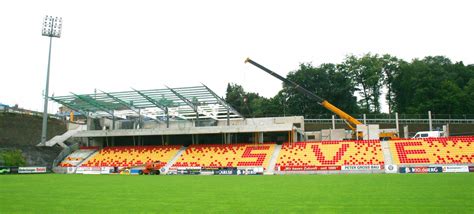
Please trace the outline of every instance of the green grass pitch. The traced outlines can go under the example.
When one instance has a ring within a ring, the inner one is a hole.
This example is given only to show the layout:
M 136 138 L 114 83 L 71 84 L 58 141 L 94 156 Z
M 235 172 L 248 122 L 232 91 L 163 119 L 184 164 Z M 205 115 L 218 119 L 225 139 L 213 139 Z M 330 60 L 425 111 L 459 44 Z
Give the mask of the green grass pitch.
M 474 173 L 460 173 L 458 174 L 364 174 L 342 175 L 297 175 L 275 176 L 135 176 L 113 175 L 67 175 L 55 174 L 33 175 L 0 175 L 0 213 L 155 213 L 342 213 L 474 213 Z

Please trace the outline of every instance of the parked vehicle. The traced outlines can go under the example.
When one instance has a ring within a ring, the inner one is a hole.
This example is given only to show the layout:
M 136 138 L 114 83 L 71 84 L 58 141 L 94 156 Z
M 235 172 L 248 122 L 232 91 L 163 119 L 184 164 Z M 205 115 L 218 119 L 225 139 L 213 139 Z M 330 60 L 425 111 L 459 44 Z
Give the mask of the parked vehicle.
M 440 137 L 445 137 L 445 135 L 443 131 L 424 131 L 420 132 L 417 132 L 414 137 L 412 137 L 413 139 L 422 138 Z

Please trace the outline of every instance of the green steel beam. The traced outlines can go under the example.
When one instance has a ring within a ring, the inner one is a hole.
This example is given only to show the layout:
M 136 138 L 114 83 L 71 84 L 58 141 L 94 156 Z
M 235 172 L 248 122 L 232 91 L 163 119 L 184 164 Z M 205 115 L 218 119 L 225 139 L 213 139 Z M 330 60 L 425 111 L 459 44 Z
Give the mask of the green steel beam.
M 116 97 L 112 95 L 111 94 L 100 90 L 101 92 L 105 94 L 109 97 L 118 102 L 124 106 L 138 114 L 140 117 L 141 115 L 141 113 L 135 109 L 138 107 L 135 107 L 135 106 L 124 101 L 123 100 Z M 149 118 L 153 120 L 159 122 L 163 122 L 156 119 L 151 117 L 146 117 Z
M 152 98 L 140 91 L 132 88 L 132 90 L 133 90 L 143 97 L 151 103 L 153 104 L 157 107 L 165 111 L 166 112 L 168 111 L 168 107 L 161 104 L 154 99 Z
M 197 110 L 197 106 L 179 93 L 173 89 L 168 87 L 167 87 L 169 90 L 179 98 L 189 106 L 191 107 L 196 114 L 199 114 Z
M 53 97 L 48 97 L 54 101 L 59 103 L 75 111 L 79 112 L 85 116 L 87 117 L 88 116 L 88 112 L 86 111 L 84 111 L 74 106 L 62 101 L 63 100 L 56 99 Z
M 107 107 L 100 104 L 95 100 L 91 98 L 86 95 L 79 95 L 72 93 L 70 94 L 72 94 L 79 99 L 84 101 L 84 102 L 88 103 L 93 106 L 104 111 L 112 116 L 114 116 L 114 114 L 109 111 L 114 109 L 108 109 Z
M 244 118 L 240 113 L 233 108 L 223 100 L 216 94 L 210 89 L 205 85 L 202 83 L 201 83 L 214 98 L 222 105 L 228 110 L 232 111 L 235 114 L 243 118 Z

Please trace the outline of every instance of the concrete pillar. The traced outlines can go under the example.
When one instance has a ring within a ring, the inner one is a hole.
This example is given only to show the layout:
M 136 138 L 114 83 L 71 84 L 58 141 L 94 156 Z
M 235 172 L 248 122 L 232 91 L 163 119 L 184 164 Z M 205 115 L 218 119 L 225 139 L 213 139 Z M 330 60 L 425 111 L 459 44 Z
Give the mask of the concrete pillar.
M 87 130 L 95 130 L 95 127 L 93 126 L 93 122 L 92 118 L 91 118 L 87 116 L 86 118 Z
M 292 130 L 293 142 L 298 142 L 297 135 L 297 134 L 296 130 Z
M 432 128 L 432 124 L 431 111 L 428 111 L 429 126 L 429 131 L 430 131 L 434 130 Z
M 112 111 L 112 130 L 115 130 L 115 118 L 114 111 Z
M 258 132 L 258 143 L 263 143 L 263 138 L 264 140 L 263 136 L 263 132 Z
M 334 131 L 335 127 L 335 115 L 332 115 L 332 128 Z
M 399 129 L 399 123 L 398 112 L 396 112 L 395 115 L 396 131 L 398 138 L 400 136 Z
M 450 136 L 449 129 L 449 124 L 445 124 L 447 125 L 443 125 L 443 129 L 444 135 L 445 137 L 449 137 Z
M 409 134 L 408 127 L 406 124 L 404 127 L 404 136 L 402 137 L 406 138 L 409 138 Z
M 230 111 L 228 107 L 227 110 L 227 126 L 230 126 Z

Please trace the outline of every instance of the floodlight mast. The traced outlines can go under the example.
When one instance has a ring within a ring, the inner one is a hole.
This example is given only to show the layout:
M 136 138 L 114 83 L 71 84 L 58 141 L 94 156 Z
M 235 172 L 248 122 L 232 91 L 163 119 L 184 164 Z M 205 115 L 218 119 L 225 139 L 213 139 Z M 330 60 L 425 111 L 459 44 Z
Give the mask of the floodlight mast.
M 52 40 L 53 37 L 60 38 L 61 34 L 62 26 L 62 17 L 56 17 L 50 16 L 46 15 L 43 21 L 42 35 L 50 38 L 49 50 L 48 61 L 46 83 L 44 94 L 44 110 L 43 115 L 42 128 L 41 145 L 46 145 L 47 135 L 47 126 L 48 110 L 49 88 L 50 65 L 51 54 Z

